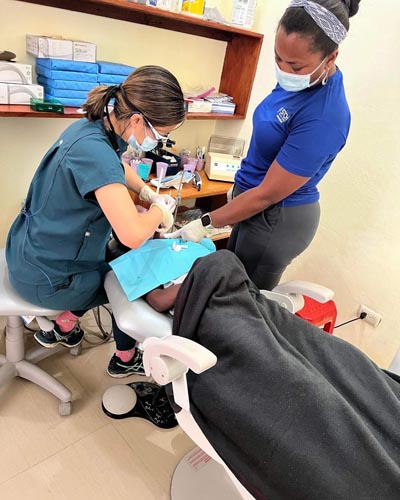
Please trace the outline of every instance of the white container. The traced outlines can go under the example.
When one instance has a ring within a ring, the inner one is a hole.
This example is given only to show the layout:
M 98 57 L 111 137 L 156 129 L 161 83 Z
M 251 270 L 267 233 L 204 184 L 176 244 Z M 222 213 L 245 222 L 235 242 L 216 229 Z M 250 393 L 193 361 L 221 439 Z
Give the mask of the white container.
M 256 0 L 233 0 L 232 12 L 231 19 L 231 24 L 244 28 L 251 29 L 253 24 L 255 15 L 256 7 Z

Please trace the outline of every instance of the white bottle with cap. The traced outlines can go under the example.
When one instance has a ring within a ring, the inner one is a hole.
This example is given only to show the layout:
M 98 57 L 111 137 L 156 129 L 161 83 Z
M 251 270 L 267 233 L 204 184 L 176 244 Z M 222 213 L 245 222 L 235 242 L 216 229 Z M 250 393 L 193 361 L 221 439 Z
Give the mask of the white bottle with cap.
M 231 19 L 231 24 L 245 28 L 251 29 L 253 24 L 255 15 L 256 7 L 256 0 L 233 0 L 232 12 Z

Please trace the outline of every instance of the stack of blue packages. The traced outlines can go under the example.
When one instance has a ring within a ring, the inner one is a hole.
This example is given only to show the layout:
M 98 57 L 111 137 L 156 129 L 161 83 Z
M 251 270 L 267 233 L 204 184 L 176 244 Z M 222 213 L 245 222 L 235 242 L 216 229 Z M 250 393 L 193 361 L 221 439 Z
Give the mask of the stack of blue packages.
M 78 107 L 85 103 L 89 91 L 98 84 L 97 78 L 98 74 L 98 65 L 95 63 L 67 60 L 47 58 L 36 58 L 36 64 L 37 80 L 40 85 L 44 85 L 45 99 L 56 99 L 65 106 Z
M 97 80 L 100 85 L 114 85 L 122 83 L 130 73 L 132 73 L 136 68 L 131 66 L 115 63 L 104 61 L 97 61 L 98 69 L 98 80 Z

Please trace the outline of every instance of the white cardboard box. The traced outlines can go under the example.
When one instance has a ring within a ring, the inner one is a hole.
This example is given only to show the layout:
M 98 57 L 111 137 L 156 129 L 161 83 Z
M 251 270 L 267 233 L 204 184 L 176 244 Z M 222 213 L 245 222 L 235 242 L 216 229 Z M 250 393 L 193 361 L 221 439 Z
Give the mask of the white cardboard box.
M 0 83 L 0 104 L 8 104 L 8 85 L 6 84 Z
M 44 36 L 26 34 L 26 51 L 34 56 L 42 58 L 53 58 L 69 60 L 73 60 L 87 62 L 96 62 L 96 44 L 82 41 L 75 41 Z
M 194 100 L 188 102 L 188 112 L 201 113 L 211 113 L 212 107 L 212 103 L 204 100 Z
M 32 84 L 32 66 L 27 64 L 23 64 L 15 63 L 7 61 L 0 61 L 0 83 L 13 83 Z
M 39 98 L 43 98 L 44 94 L 43 87 L 39 85 L 8 84 L 8 104 L 30 104 L 30 97 Z

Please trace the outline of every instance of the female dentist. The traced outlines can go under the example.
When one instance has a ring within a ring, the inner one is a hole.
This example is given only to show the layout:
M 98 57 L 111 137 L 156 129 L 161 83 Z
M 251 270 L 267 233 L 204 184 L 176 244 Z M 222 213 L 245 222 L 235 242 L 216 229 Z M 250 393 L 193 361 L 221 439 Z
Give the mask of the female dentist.
M 349 27 L 349 18 L 357 13 L 360 0 L 292 0 L 279 22 L 275 40 L 275 54 L 277 85 L 255 110 L 253 118 L 253 130 L 248 153 L 236 175 L 232 201 L 192 222 L 181 229 L 164 237 L 180 237 L 185 240 L 196 241 L 208 235 L 208 228 L 234 224 L 228 246 L 242 261 L 250 278 L 261 289 L 272 289 L 277 285 L 286 267 L 309 246 L 317 230 L 320 214 L 318 184 L 325 175 L 336 157 L 346 143 L 350 126 L 350 113 L 345 94 L 342 73 L 335 64 L 338 53 L 338 46 L 346 37 Z
M 105 274 L 109 269 L 106 259 L 106 249 L 112 228 L 121 242 L 129 248 L 137 248 L 158 230 L 166 230 L 172 226 L 175 202 L 170 196 L 155 194 L 132 169 L 121 162 L 121 155 L 128 146 L 145 151 L 153 149 L 185 120 L 185 111 L 183 94 L 177 79 L 167 70 L 157 66 L 142 66 L 131 73 L 122 84 L 110 87 L 100 85 L 91 91 L 83 107 L 86 117 L 70 125 L 50 148 L 42 160 L 31 183 L 24 207 L 12 225 L 8 236 L 6 253 L 10 282 L 21 297 L 36 305 L 63 311 L 55 320 L 53 331 L 37 331 L 34 338 L 45 347 L 51 348 L 59 344 L 69 347 L 81 344 L 84 334 L 77 320 L 89 309 L 108 302 L 103 283 Z M 113 319 L 113 331 L 117 349 L 108 366 L 108 373 L 115 377 L 123 377 L 133 373 L 144 374 L 141 352 L 135 349 L 135 341 L 119 329 Z M 146 213 L 138 213 L 128 190 L 139 194 L 139 198 L 152 204 Z

